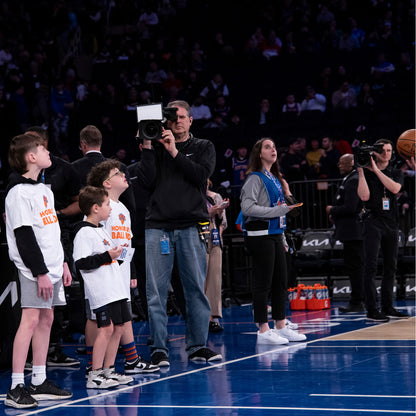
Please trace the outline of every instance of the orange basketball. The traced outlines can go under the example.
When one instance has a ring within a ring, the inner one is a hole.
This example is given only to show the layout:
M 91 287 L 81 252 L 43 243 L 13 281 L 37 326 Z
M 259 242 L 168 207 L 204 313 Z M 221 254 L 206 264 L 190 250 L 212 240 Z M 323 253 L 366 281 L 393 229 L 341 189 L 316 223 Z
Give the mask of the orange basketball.
M 402 158 L 406 160 L 412 157 L 415 157 L 415 155 L 416 129 L 410 129 L 403 132 L 398 139 L 396 144 L 396 148 L 399 154 Z

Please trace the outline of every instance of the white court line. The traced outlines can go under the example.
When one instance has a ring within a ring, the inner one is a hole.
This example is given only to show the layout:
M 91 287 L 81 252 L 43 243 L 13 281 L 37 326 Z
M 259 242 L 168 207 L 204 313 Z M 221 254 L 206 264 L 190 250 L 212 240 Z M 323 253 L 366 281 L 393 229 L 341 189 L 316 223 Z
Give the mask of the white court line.
M 291 407 L 270 407 L 248 406 L 194 406 L 162 405 L 97 405 L 99 406 L 91 405 L 87 405 L 85 406 L 69 406 L 71 407 L 114 408 L 142 408 L 159 409 L 163 408 L 172 409 L 204 409 L 227 410 L 262 410 L 260 411 L 270 410 L 305 411 L 338 412 L 355 412 L 378 413 L 409 414 L 415 415 L 413 410 L 395 410 L 373 409 L 356 409 L 334 408 L 313 408 Z M 30 413 L 25 413 L 26 415 Z
M 140 387 L 157 383 L 208 370 L 247 360 L 269 354 L 269 353 L 288 350 L 292 347 L 299 345 L 300 344 L 290 344 L 290 345 L 270 350 L 244 357 L 216 364 L 210 364 L 198 369 L 193 370 L 158 379 L 132 385 L 121 388 L 119 388 L 101 393 L 94 396 L 89 396 L 71 401 L 65 401 L 65 403 L 61 403 L 53 406 L 38 409 L 25 413 L 25 416 L 33 415 L 65 407 L 82 407 L 73 405 L 97 398 L 100 398 L 129 391 Z M 332 337 L 327 337 L 300 343 L 303 345 L 308 345 L 326 340 L 326 339 Z M 292 409 L 299 410 L 302 408 L 275 408 L 278 409 L 287 410 Z M 159 407 L 157 406 L 142 406 L 145 407 Z M 328 410 L 326 409 L 315 409 L 318 410 Z M 395 413 L 402 413 L 401 410 Z M 174 405 L 170 406 L 171 408 L 175 407 Z M 359 410 L 350 410 L 354 412 Z M 326 346 L 332 348 L 334 346 Z M 251 409 L 251 407 L 247 407 L 247 409 Z M 340 409 L 332 409 L 337 411 Z M 343 409 L 344 411 L 348 411 L 347 409 Z M 302 410 L 308 410 L 307 408 Z M 259 409 L 264 409 L 260 407 Z
M 376 398 L 416 398 L 416 396 L 408 395 L 410 396 L 390 395 L 364 395 L 344 394 L 309 394 L 309 396 L 338 397 L 349 397 Z
M 173 379 L 192 374 L 235 363 L 265 355 L 277 351 L 285 351 L 296 345 L 289 345 L 287 346 L 244 357 L 229 361 L 223 362 L 216 364 L 209 364 L 204 367 L 170 376 L 158 379 L 132 385 L 98 394 L 94 396 L 89 396 L 75 400 L 59 404 L 42 409 L 36 408 L 38 409 L 24 414 L 27 416 L 42 413 L 51 410 L 53 410 L 64 407 L 72 407 L 74 404 L 92 400 L 96 398 L 100 398 L 128 391 L 147 385 L 158 383 L 164 381 Z
M 309 347 L 312 348 L 332 348 L 330 349 L 337 348 L 410 348 L 414 349 L 416 345 L 364 345 L 360 345 L 354 344 L 352 345 L 325 345 L 319 346 L 321 345 L 314 345 Z M 351 342 L 355 342 L 355 343 L 360 340 L 340 340 L 340 342 L 344 342 L 346 341 Z

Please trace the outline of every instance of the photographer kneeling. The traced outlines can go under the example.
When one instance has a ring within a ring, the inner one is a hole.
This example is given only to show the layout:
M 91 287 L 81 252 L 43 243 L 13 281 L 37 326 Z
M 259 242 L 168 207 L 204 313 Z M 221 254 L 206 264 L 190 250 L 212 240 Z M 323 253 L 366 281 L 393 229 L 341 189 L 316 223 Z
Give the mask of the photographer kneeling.
M 365 213 L 364 222 L 364 286 L 368 320 L 387 322 L 390 318 L 405 318 L 409 316 L 393 308 L 393 291 L 396 268 L 398 247 L 398 215 L 396 195 L 400 192 L 403 182 L 402 172 L 389 166 L 393 150 L 392 141 L 381 139 L 376 142 L 375 147 L 381 144 L 383 148 L 372 152 L 368 166 L 356 168 L 359 174 L 357 194 L 364 203 Z M 375 280 L 377 269 L 377 261 L 380 248 L 383 254 L 383 272 L 381 290 L 381 312 L 378 308 Z

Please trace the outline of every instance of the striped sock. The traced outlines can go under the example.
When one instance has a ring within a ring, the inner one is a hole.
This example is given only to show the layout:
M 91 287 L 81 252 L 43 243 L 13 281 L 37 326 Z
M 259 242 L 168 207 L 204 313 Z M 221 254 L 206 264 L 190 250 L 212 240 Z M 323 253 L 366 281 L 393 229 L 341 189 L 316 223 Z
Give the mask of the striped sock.
M 88 359 L 88 366 L 92 366 L 92 358 L 93 346 L 86 346 L 86 351 Z
M 128 344 L 122 345 L 123 351 L 127 362 L 133 362 L 138 359 L 138 355 L 134 341 Z

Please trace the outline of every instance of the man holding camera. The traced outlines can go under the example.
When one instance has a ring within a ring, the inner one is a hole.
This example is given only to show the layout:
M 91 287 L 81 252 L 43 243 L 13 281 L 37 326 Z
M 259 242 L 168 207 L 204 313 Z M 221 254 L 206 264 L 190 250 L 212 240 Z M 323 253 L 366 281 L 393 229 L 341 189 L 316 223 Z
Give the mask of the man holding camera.
M 334 206 L 327 206 L 326 211 L 335 225 L 335 238 L 343 243 L 344 253 L 344 266 L 350 279 L 351 289 L 351 294 L 349 305 L 344 308 L 339 308 L 341 312 L 345 313 L 354 312 L 363 312 L 364 291 L 363 282 L 363 245 L 362 224 L 359 218 L 359 214 L 361 210 L 361 202 L 357 194 L 358 180 L 358 175 L 357 171 L 354 167 L 354 156 L 348 153 L 341 156 L 338 163 L 339 172 L 344 178 L 336 193 Z
M 162 137 L 157 140 L 144 140 L 143 144 L 145 148 L 153 147 L 156 170 L 145 173 L 151 186 L 151 192 L 147 208 L 145 237 L 146 243 L 146 288 L 151 338 L 151 362 L 160 366 L 169 366 L 169 354 L 167 346 L 167 322 L 166 303 L 175 256 L 185 295 L 187 315 L 186 320 L 186 350 L 191 361 L 209 362 L 222 359 L 221 354 L 217 354 L 206 347 L 210 314 L 210 305 L 204 293 L 204 284 L 206 273 L 206 254 L 205 237 L 199 224 L 209 221 L 205 197 L 207 181 L 215 169 L 215 149 L 210 141 L 195 138 L 189 131 L 192 121 L 189 104 L 184 101 L 174 101 L 168 104 L 168 108 L 177 108 L 177 121 L 167 121 L 167 128 L 162 128 Z M 146 135 L 141 131 L 139 122 L 139 135 L 144 139 Z
M 357 192 L 364 205 L 365 210 L 364 227 L 364 250 L 365 254 L 364 279 L 364 284 L 367 312 L 367 318 L 374 321 L 387 322 L 390 318 L 405 318 L 409 316 L 393 308 L 393 291 L 397 260 L 398 242 L 398 213 L 396 195 L 400 192 L 403 181 L 402 172 L 389 166 L 393 150 L 393 143 L 386 139 L 379 139 L 375 145 L 382 145 L 382 150 L 373 152 L 369 166 L 356 168 L 359 175 Z M 377 268 L 377 261 L 380 248 L 383 254 L 383 272 L 381 288 L 381 311 L 377 308 L 377 293 L 375 283 Z

